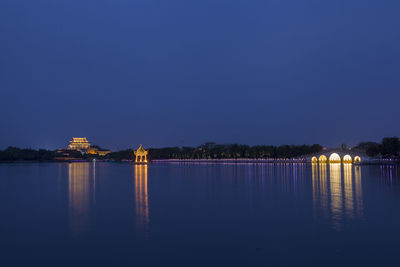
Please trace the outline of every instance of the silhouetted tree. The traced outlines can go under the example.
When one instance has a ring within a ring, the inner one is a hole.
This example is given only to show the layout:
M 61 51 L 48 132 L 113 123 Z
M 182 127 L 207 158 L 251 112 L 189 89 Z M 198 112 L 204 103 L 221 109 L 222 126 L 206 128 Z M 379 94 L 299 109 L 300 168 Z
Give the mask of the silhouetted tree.
M 8 148 L 4 150 L 0 150 L 0 161 L 48 161 L 53 160 L 56 155 L 55 151 L 53 151 L 42 149 L 37 150 L 31 149 L 23 149 L 15 147 L 8 147 Z
M 398 137 L 387 137 L 382 139 L 381 148 L 381 154 L 384 156 L 397 156 L 397 155 L 400 150 L 400 142 Z
M 384 139 L 383 137 L 381 144 L 374 142 L 362 142 L 355 148 L 365 150 L 366 154 L 371 157 L 375 157 L 379 155 L 383 156 L 384 157 L 396 157 L 399 155 L 400 151 L 400 142 L 398 137 L 385 137 Z
M 373 145 L 367 146 L 369 147 L 365 150 L 367 155 L 370 157 L 375 157 L 380 154 L 380 151 L 381 149 L 379 144 L 375 144 Z

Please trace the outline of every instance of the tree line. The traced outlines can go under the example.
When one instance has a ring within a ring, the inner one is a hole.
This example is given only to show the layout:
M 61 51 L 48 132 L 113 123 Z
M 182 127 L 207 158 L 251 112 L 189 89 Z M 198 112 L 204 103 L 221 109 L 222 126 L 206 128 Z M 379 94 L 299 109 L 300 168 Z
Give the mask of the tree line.
M 312 153 L 316 153 L 322 150 L 322 146 L 317 144 L 313 145 L 293 145 L 271 146 L 253 146 L 233 144 L 231 145 L 220 145 L 213 143 L 206 143 L 197 147 L 177 147 L 155 148 L 149 148 L 150 159 L 224 159 L 247 158 L 293 158 Z M 37 150 L 31 149 L 23 149 L 15 147 L 9 147 L 4 150 L 0 150 L 0 161 L 51 161 L 61 156 L 57 151 L 41 149 Z M 100 157 L 102 159 L 118 161 L 134 159 L 134 150 L 128 149 L 110 153 L 104 157 Z M 83 154 L 77 151 L 70 155 L 74 158 L 81 159 L 86 159 L 99 158 L 98 156 Z
M 381 143 L 373 142 L 361 142 L 357 147 L 357 148 L 365 151 L 367 155 L 371 157 L 375 157 L 380 156 L 384 158 L 388 158 L 399 157 L 400 155 L 400 141 L 398 137 L 386 137 L 382 139 Z
M 0 150 L 0 161 L 53 161 L 56 155 L 56 152 L 54 151 L 42 149 L 37 150 L 31 149 L 23 149 L 15 147 L 9 147 L 4 150 Z
M 149 152 L 151 159 L 224 159 L 247 158 L 293 158 L 322 151 L 322 146 L 318 144 L 310 145 L 293 145 L 271 146 L 252 146 L 235 144 L 225 145 L 220 145 L 213 143 L 207 143 L 197 147 L 179 147 L 153 148 L 149 149 Z
M 225 159 L 248 158 L 269 158 L 273 159 L 280 158 L 294 158 L 322 151 L 323 147 L 319 144 L 309 145 L 254 146 L 235 144 L 218 144 L 210 142 L 196 147 L 179 147 L 149 148 L 149 159 Z M 41 149 L 37 150 L 33 149 L 23 149 L 15 147 L 9 147 L 4 150 L 0 150 L 0 161 L 52 161 L 61 155 L 56 151 Z M 395 158 L 400 156 L 400 141 L 398 137 L 384 137 L 380 143 L 374 142 L 361 142 L 355 148 L 366 151 L 366 154 L 371 157 Z M 134 159 L 134 150 L 130 149 L 113 152 L 103 157 L 82 154 L 77 151 L 71 154 L 72 158 L 83 159 L 99 158 L 116 161 L 129 160 Z

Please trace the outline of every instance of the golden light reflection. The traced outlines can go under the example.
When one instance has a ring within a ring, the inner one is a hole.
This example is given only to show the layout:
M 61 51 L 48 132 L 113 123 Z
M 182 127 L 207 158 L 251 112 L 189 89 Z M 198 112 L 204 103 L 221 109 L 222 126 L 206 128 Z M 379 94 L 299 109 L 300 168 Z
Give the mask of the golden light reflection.
M 331 211 L 333 223 L 333 227 L 337 230 L 339 230 L 341 225 L 342 217 L 342 195 L 341 172 L 341 165 L 337 163 L 331 163 L 329 164 L 330 172 L 330 182 L 331 204 Z
M 319 176 L 320 188 L 319 186 L 320 192 L 320 205 L 322 210 L 324 214 L 327 214 L 328 212 L 328 204 L 329 206 L 328 199 L 329 198 L 328 191 L 327 171 L 327 165 L 324 163 L 320 164 L 319 165 Z
M 89 211 L 91 198 L 90 197 L 91 191 L 89 169 L 90 171 L 90 163 L 70 163 L 68 171 L 69 175 L 68 181 L 69 197 L 70 223 L 73 235 L 78 235 L 85 227 L 88 223 L 89 217 Z
M 361 168 L 360 166 L 355 166 L 354 169 L 354 183 L 355 191 L 354 189 L 355 197 L 355 202 L 356 206 L 357 216 L 362 217 L 363 215 L 363 200 L 362 187 Z
M 354 202 L 353 193 L 352 172 L 352 164 L 348 163 L 344 163 L 346 164 L 343 164 L 344 172 L 344 187 L 345 203 L 344 201 L 345 207 L 346 215 L 350 217 L 351 219 L 354 215 Z
M 316 163 L 312 163 L 312 178 L 313 196 L 313 201 L 314 211 L 316 212 L 317 208 L 318 210 L 318 205 L 319 195 L 318 195 L 320 191 L 319 187 L 318 164 Z
M 312 167 L 313 194 L 314 215 L 317 216 L 320 211 L 325 217 L 328 213 L 328 197 L 329 199 L 328 190 L 327 177 L 326 172 L 327 174 L 326 164 L 313 164 Z
M 329 163 L 329 175 L 327 178 L 327 165 L 323 163 L 324 164 L 312 164 L 312 179 L 314 215 L 317 217 L 324 216 L 322 217 L 328 216 L 332 223 L 333 229 L 340 230 L 345 222 L 357 218 L 361 218 L 363 215 L 363 202 L 361 176 L 361 166 L 355 166 L 352 164 L 343 164 L 343 180 L 342 178 L 341 163 Z
M 146 235 L 148 231 L 149 217 L 148 191 L 147 178 L 147 171 L 148 165 L 135 165 L 135 196 L 136 218 L 136 225 L 138 230 Z

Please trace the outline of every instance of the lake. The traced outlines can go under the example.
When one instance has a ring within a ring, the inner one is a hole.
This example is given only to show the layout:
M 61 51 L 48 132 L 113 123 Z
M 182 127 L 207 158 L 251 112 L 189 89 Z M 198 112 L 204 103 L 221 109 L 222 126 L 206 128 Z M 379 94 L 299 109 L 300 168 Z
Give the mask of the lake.
M 315 165 L 305 164 L 234 164 L 158 163 L 147 165 L 99 162 L 93 163 L 0 163 L 0 266 L 84 266 L 119 265 L 222 266 L 277 265 L 400 265 L 400 172 L 398 166 L 358 166 L 339 164 Z

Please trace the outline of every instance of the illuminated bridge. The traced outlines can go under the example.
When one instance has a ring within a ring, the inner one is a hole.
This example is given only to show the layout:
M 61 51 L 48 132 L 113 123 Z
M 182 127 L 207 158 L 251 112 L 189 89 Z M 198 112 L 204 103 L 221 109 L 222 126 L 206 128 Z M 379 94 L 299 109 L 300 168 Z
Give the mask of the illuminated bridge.
M 344 151 L 340 149 L 328 149 L 330 150 L 325 150 L 315 154 L 309 155 L 306 157 L 308 162 L 317 163 L 359 163 L 363 160 L 367 159 L 368 157 L 363 151 L 355 150 L 348 150 Z

